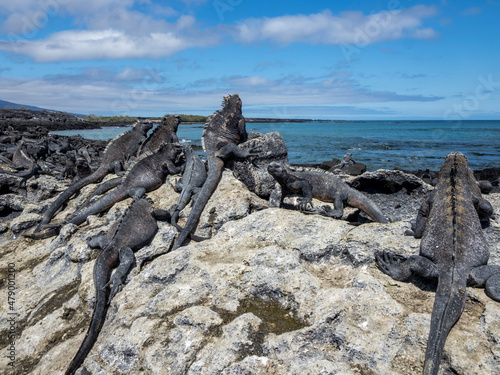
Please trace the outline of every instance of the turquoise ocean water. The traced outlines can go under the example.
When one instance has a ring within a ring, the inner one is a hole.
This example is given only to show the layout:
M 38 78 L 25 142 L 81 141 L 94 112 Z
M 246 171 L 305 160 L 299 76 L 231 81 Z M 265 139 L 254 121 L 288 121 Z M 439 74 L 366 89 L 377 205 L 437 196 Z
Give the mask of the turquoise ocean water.
M 351 152 L 355 160 L 366 164 L 369 170 L 381 168 L 424 169 L 439 170 L 444 157 L 455 150 L 463 153 L 468 157 L 470 168 L 481 169 L 500 166 L 500 121 L 464 121 L 460 122 L 430 121 L 372 121 L 360 122 L 314 121 L 301 123 L 247 123 L 247 131 L 266 133 L 277 131 L 284 137 L 288 149 L 290 162 L 303 164 L 318 163 L 334 158 L 342 158 L 347 152 Z M 123 127 L 81 131 L 62 131 L 54 133 L 68 135 L 80 134 L 86 138 L 107 140 L 123 132 Z M 200 146 L 203 124 L 181 124 L 177 133 L 181 141 Z

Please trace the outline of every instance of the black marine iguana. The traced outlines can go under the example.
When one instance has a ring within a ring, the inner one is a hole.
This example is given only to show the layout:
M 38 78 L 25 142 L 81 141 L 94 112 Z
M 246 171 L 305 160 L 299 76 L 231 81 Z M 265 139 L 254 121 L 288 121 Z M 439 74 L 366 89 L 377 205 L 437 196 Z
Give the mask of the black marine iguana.
M 208 167 L 208 174 L 205 182 L 194 203 L 193 207 L 185 225 L 173 246 L 173 250 L 183 246 L 185 242 L 198 225 L 201 215 L 208 201 L 214 192 L 220 180 L 224 166 L 225 161 L 232 157 L 246 158 L 258 154 L 257 149 L 249 149 L 243 150 L 237 145 L 247 140 L 247 135 L 244 118 L 242 114 L 242 104 L 241 100 L 237 94 L 225 96 L 222 104 L 223 108 L 218 110 L 207 120 L 202 137 L 202 145 L 207 157 Z
M 289 194 L 301 194 L 302 196 L 299 205 L 300 210 L 306 210 L 309 205 L 312 207 L 312 197 L 325 202 L 334 202 L 334 210 L 328 215 L 337 219 L 342 217 L 343 213 L 344 203 L 360 209 L 369 215 L 374 220 L 381 223 L 386 223 L 388 222 L 383 213 L 373 201 L 356 190 L 350 187 L 344 182 L 332 174 L 324 171 L 304 168 L 296 168 L 292 169 L 281 163 L 275 162 L 271 162 L 268 167 L 268 171 L 276 180 L 280 184 L 282 191 L 281 195 L 278 199 L 281 207 L 284 197 Z
M 181 178 L 174 187 L 175 191 L 180 193 L 177 203 L 172 208 L 171 224 L 175 226 L 180 232 L 182 229 L 177 223 L 179 213 L 184 209 L 191 199 L 192 196 L 198 194 L 207 177 L 207 174 L 205 165 L 198 155 L 194 152 L 190 146 L 183 146 L 184 152 L 186 158 L 184 166 L 184 170 Z
M 59 208 L 84 186 L 101 181 L 107 174 L 113 172 L 118 173 L 125 162 L 138 151 L 140 146 L 146 137 L 147 132 L 151 129 L 152 125 L 149 123 L 144 123 L 138 122 L 133 126 L 132 130 L 123 133 L 109 142 L 104 152 L 102 159 L 101 164 L 97 170 L 89 176 L 74 183 L 58 196 L 58 197 L 47 210 L 42 220 L 33 233 L 39 232 L 52 218 Z
M 179 124 L 181 120 L 180 116 L 176 115 L 163 116 L 162 123 L 156 128 L 155 128 L 142 144 L 137 153 L 137 157 L 147 152 L 157 152 L 162 145 L 166 143 L 179 143 L 176 133 Z M 103 194 L 122 183 L 123 177 L 118 177 L 116 178 L 105 182 L 101 184 L 91 193 L 82 206 L 86 206 L 95 196 Z
M 141 197 L 147 192 L 153 191 L 158 188 L 163 184 L 166 177 L 170 174 L 175 174 L 180 171 L 180 167 L 176 167 L 174 163 L 182 149 L 178 144 L 167 143 L 155 153 L 146 153 L 141 156 L 126 174 L 121 185 L 111 192 L 105 195 L 85 209 L 80 210 L 64 223 L 79 225 L 85 221 L 90 216 L 104 211 L 110 208 L 116 203 L 125 199 L 132 197 L 136 199 Z M 46 231 L 39 234 L 35 234 L 28 236 L 31 238 L 46 238 L 57 234 L 60 228 L 61 224 L 55 224 Z
M 146 152 L 156 152 L 163 144 L 168 143 L 180 143 L 176 133 L 179 125 L 181 121 L 181 117 L 177 115 L 169 115 L 163 117 L 160 125 L 156 127 L 143 143 L 138 152 L 138 156 Z
M 157 232 L 156 211 L 153 211 L 150 199 L 137 199 L 130 207 L 119 222 L 109 230 L 108 235 L 95 237 L 88 242 L 91 248 L 100 247 L 102 251 L 95 261 L 93 276 L 96 294 L 96 302 L 88 331 L 81 345 L 67 370 L 66 375 L 74 374 L 84 361 L 97 339 L 105 320 L 108 307 L 112 299 L 120 289 L 125 277 L 135 260 L 134 252 L 149 244 Z M 118 264 L 115 272 L 111 275 L 112 271 Z M 108 288 L 112 283 L 112 289 Z
M 476 208 L 478 202 L 483 200 L 472 172 L 468 167 L 466 157 L 460 153 L 452 153 L 446 157 L 440 172 L 435 192 L 430 201 L 424 202 L 417 217 L 417 227 L 423 231 L 420 247 L 420 255 L 414 255 L 407 258 L 392 253 L 378 252 L 374 255 L 376 262 L 381 271 L 399 281 L 406 281 L 416 274 L 426 277 L 439 279 L 431 319 L 431 324 L 424 364 L 423 375 L 437 374 L 445 343 L 449 332 L 460 317 L 465 306 L 467 285 L 477 287 L 485 287 L 486 294 L 493 299 L 500 302 L 500 266 L 487 265 L 489 250 L 481 226 Z M 489 205 L 481 202 L 483 208 Z

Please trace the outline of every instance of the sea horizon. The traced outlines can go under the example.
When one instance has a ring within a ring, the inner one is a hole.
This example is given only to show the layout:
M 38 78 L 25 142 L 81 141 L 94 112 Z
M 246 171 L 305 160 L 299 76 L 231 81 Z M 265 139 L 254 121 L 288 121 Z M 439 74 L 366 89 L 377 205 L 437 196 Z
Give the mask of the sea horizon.
M 288 149 L 290 164 L 320 164 L 325 161 L 335 158 L 341 159 L 349 151 L 355 160 L 367 165 L 368 170 L 385 169 L 398 169 L 413 170 L 422 169 L 439 170 L 445 156 L 451 152 L 463 152 L 468 158 L 470 167 L 477 170 L 499 166 L 500 144 L 500 120 L 466 120 L 458 122 L 439 120 L 353 120 L 346 121 L 329 120 L 320 121 L 311 120 L 302 122 L 249 122 L 246 127 L 248 132 L 268 133 L 277 130 L 283 137 Z M 182 143 L 188 143 L 202 155 L 201 139 L 204 123 L 181 123 L 177 134 Z M 85 138 L 92 139 L 108 140 L 125 131 L 125 127 L 105 127 L 101 129 L 58 131 L 52 133 L 64 135 L 81 135 Z

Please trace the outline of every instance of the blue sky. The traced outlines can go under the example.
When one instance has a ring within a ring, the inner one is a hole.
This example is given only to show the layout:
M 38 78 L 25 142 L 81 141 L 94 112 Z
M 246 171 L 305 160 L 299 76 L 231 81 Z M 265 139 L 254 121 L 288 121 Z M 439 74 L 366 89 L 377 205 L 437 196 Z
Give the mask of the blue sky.
M 166 113 L 210 114 L 219 107 L 223 94 L 239 93 L 243 103 L 244 115 L 249 117 L 341 119 L 443 119 L 447 120 L 500 119 L 500 0 L 473 1 L 328 1 L 188 0 L 157 1 L 147 0 L 0 0 L 0 99 L 18 103 L 83 114 L 146 116 L 160 116 Z

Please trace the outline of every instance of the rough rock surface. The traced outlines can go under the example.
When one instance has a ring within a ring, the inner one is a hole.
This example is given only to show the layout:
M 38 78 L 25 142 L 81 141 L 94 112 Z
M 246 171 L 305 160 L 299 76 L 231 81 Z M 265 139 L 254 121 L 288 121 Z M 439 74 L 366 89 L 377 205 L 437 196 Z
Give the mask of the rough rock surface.
M 387 224 L 371 223 L 353 227 L 346 221 L 270 207 L 225 170 L 220 185 L 204 211 L 197 234 L 214 234 L 210 240 L 192 244 L 168 253 L 176 232 L 169 223 L 159 223 L 159 231 L 152 244 L 136 253 L 138 260 L 123 289 L 112 302 L 99 339 L 84 363 L 88 372 L 80 370 L 79 374 L 346 374 L 419 374 L 422 370 L 435 286 L 423 280 L 410 283 L 394 281 L 374 266 L 373 252 L 382 249 L 408 255 L 418 252 L 419 240 L 403 235 L 414 216 Z M 116 205 L 101 217 L 91 217 L 88 225 L 65 225 L 57 238 L 38 241 L 27 239 L 13 232 L 13 224 L 30 220 L 44 209 L 34 204 L 28 205 L 17 218 L 3 221 L 5 229 L 0 238 L 0 294 L 7 303 L 8 263 L 15 266 L 15 301 L 11 307 L 6 303 L 0 304 L 0 368 L 7 374 L 63 374 L 85 335 L 95 299 L 91 270 L 98 252 L 86 246 L 87 239 L 106 230 L 131 201 L 127 200 Z M 482 289 L 468 288 L 465 312 L 449 335 L 441 368 L 441 374 L 500 374 L 500 304 L 489 299 Z M 500 222 L 496 218 L 485 231 L 491 247 L 491 264 L 500 264 Z M 149 195 L 157 208 L 167 208 L 177 201 L 177 195 L 169 183 Z M 9 312 L 15 312 L 15 373 L 9 366 L 8 350 Z M 500 193 L 487 196 L 498 214 L 500 210 Z M 405 199 L 418 207 L 422 195 L 405 193 Z M 55 219 L 60 219 L 74 210 L 78 197 Z M 395 193 L 380 193 L 380 199 L 391 200 Z M 90 185 L 80 198 L 92 191 Z
M 281 134 L 277 132 L 262 134 L 254 132 L 249 132 L 249 140 L 240 145 L 241 148 L 246 149 L 254 147 L 258 147 L 260 151 L 259 155 L 250 159 L 237 159 L 231 162 L 230 167 L 233 171 L 234 176 L 245 184 L 250 191 L 256 193 L 260 198 L 268 199 L 275 185 L 275 180 L 267 171 L 268 165 L 274 161 L 288 164 L 288 154 L 285 142 Z

